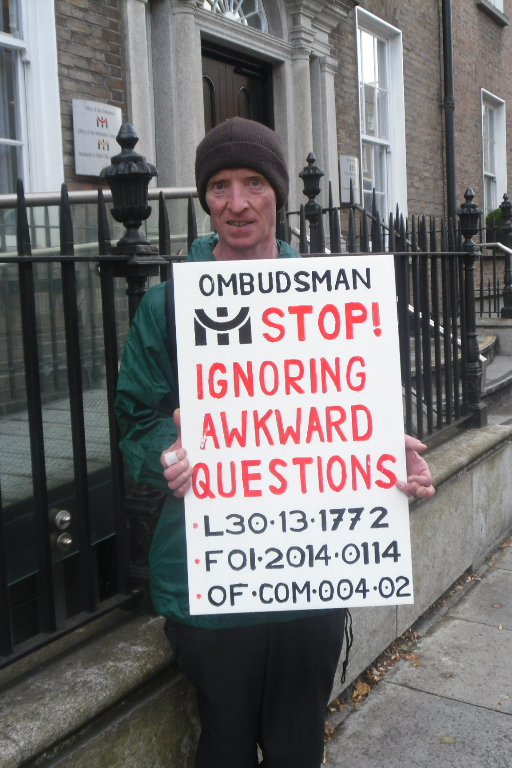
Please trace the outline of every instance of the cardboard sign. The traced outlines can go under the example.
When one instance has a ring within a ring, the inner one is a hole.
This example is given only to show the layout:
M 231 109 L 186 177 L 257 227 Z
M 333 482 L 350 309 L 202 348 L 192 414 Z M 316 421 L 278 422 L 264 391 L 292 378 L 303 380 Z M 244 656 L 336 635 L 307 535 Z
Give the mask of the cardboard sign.
M 77 175 L 99 176 L 102 169 L 110 164 L 112 155 L 118 154 L 120 149 L 115 140 L 122 123 L 122 112 L 120 108 L 106 104 L 77 99 L 72 99 L 73 113 L 73 122 L 75 157 L 75 171 Z
M 187 549 L 191 615 L 399 604 L 413 602 L 408 500 L 394 485 L 406 475 L 393 256 L 353 256 L 181 264 L 174 267 L 177 338 L 183 444 L 194 467 L 193 487 L 185 497 Z

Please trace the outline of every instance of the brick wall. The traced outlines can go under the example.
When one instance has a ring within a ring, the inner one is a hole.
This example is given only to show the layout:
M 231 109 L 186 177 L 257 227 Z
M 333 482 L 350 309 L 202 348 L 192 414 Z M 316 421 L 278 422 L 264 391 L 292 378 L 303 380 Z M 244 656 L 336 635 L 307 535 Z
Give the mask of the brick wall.
M 119 107 L 126 113 L 126 93 L 124 75 L 122 17 L 122 0 L 56 0 L 55 4 L 62 122 L 65 179 L 71 189 L 97 187 L 97 179 L 93 177 L 76 176 L 74 172 L 74 150 L 72 116 L 72 98 L 96 101 Z
M 442 88 L 442 64 L 440 58 L 440 18 L 439 3 L 411 0 L 400 2 L 396 0 L 363 0 L 359 6 L 402 31 L 403 39 L 405 122 L 407 154 L 408 204 L 409 214 L 427 213 L 439 216 L 443 214 L 444 184 Z M 336 102 L 338 118 L 338 145 L 340 154 L 359 154 L 359 117 L 355 13 L 352 13 L 333 33 L 331 41 L 337 51 L 340 63 L 336 84 Z
M 359 6 L 402 31 L 403 45 L 408 194 L 409 213 L 442 215 L 445 211 L 445 190 L 443 82 L 441 2 L 418 0 L 399 2 L 395 0 L 362 0 Z M 512 137 L 512 88 L 508 72 L 512 51 L 512 26 L 501 27 L 469 0 L 452 0 L 454 58 L 457 203 L 462 203 L 465 189 L 470 185 L 475 190 L 475 202 L 483 205 L 481 97 L 482 88 L 507 102 L 507 135 Z M 359 141 L 355 12 L 336 29 L 331 41 L 339 55 L 340 66 L 336 81 L 336 102 L 338 117 L 338 145 L 340 154 L 359 154 Z M 508 178 L 512 172 L 512 154 L 508 153 Z M 498 190 L 498 203 L 505 190 Z
M 506 102 L 508 144 L 512 139 L 512 88 L 509 74 L 512 51 L 512 26 L 501 27 L 474 4 L 463 0 L 456 0 L 453 7 L 454 65 L 456 104 L 455 118 L 456 126 L 456 166 L 458 199 L 462 202 L 465 189 L 470 185 L 475 193 L 475 200 L 482 208 L 483 202 L 481 87 Z M 512 179 L 512 157 L 508 151 L 508 182 Z M 512 10 L 506 2 L 505 8 L 512 23 Z M 506 190 L 498 190 L 498 204 L 502 196 Z

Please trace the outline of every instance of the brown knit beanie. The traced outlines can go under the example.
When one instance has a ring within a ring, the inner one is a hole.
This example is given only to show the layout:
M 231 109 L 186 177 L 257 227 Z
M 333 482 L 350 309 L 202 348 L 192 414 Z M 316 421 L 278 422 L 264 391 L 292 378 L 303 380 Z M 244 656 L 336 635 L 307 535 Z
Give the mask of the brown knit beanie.
M 197 190 L 200 203 L 206 212 L 210 213 L 206 200 L 207 185 L 210 178 L 223 169 L 247 168 L 262 174 L 269 182 L 275 191 L 278 209 L 284 206 L 288 196 L 289 180 L 280 138 L 277 133 L 261 123 L 237 117 L 233 117 L 219 124 L 206 135 L 197 147 L 195 169 Z

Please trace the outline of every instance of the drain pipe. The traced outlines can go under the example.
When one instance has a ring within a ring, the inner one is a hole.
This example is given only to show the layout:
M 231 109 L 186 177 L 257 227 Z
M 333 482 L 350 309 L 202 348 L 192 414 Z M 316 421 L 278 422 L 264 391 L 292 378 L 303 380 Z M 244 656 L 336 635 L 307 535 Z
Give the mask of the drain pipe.
M 445 136 L 446 172 L 447 216 L 453 227 L 457 227 L 456 178 L 455 149 L 455 113 L 453 58 L 452 23 L 452 17 L 451 0 L 442 0 L 443 53 L 444 73 L 444 100 L 443 105 L 445 113 Z

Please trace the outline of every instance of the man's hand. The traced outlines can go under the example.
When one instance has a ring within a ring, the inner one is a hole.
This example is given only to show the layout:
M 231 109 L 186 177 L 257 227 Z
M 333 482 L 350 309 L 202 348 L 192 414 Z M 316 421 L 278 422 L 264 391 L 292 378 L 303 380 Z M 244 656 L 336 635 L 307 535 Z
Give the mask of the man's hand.
M 435 493 L 432 476 L 427 463 L 423 457 L 418 454 L 426 450 L 427 446 L 417 439 L 407 435 L 405 437 L 407 477 L 407 482 L 401 481 L 397 481 L 396 486 L 409 497 L 431 498 Z
M 181 438 L 181 432 L 180 411 L 178 408 L 174 413 L 174 419 L 178 433 L 178 437 L 175 443 L 167 450 L 162 453 L 160 460 L 162 464 L 165 468 L 163 473 L 169 488 L 173 491 L 175 496 L 179 498 L 184 496 L 191 486 L 191 479 L 193 472 L 193 468 L 186 457 L 186 450 L 182 447 Z

